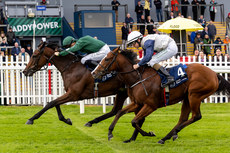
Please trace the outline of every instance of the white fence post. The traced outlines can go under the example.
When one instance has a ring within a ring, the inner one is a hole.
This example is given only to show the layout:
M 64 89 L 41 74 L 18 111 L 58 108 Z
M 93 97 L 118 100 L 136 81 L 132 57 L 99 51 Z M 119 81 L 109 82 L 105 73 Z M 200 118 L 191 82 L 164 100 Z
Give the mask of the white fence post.
M 79 102 L 80 104 L 80 114 L 83 114 L 85 111 L 84 104 L 84 100 L 83 100 Z
M 105 99 L 107 98 L 104 97 L 100 99 L 102 100 L 101 101 L 103 105 L 103 113 L 106 113 L 106 104 Z
M 43 107 L 45 107 L 47 103 L 47 97 L 46 88 L 47 90 L 46 85 L 46 71 L 43 71 L 43 97 L 44 95 L 43 100 Z

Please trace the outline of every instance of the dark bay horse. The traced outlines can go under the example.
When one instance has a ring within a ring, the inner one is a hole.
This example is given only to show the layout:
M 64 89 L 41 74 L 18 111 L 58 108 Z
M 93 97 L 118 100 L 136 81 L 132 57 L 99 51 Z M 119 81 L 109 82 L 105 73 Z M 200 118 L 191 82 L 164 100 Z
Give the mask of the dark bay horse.
M 123 115 L 130 112 L 135 112 L 136 114 L 135 118 L 132 121 L 132 126 L 144 136 L 151 136 L 154 134 L 150 132 L 148 133 L 142 130 L 138 123 L 154 111 L 159 108 L 165 106 L 163 91 L 160 85 L 161 81 L 160 77 L 154 69 L 150 67 L 140 67 L 137 71 L 133 69 L 133 65 L 135 62 L 133 59 L 133 52 L 119 52 L 118 48 L 109 53 L 104 58 L 97 67 L 92 73 L 94 78 L 98 78 L 106 72 L 111 71 L 117 71 L 118 76 L 123 83 L 125 83 L 128 88 L 128 95 L 130 98 L 132 103 L 127 106 L 118 112 L 114 120 L 110 126 L 108 135 L 109 139 L 113 137 L 112 132 L 119 118 Z M 183 100 L 180 118 L 176 126 L 162 139 L 157 143 L 164 144 L 165 141 L 173 137 L 173 141 L 178 137 L 178 133 L 185 127 L 201 119 L 201 114 L 200 107 L 201 101 L 213 94 L 213 93 L 221 91 L 226 91 L 229 95 L 230 91 L 230 83 L 221 76 L 210 69 L 200 64 L 188 64 L 186 70 L 188 77 L 188 81 L 177 87 L 170 90 L 170 94 L 169 105 L 175 104 Z M 191 118 L 189 120 L 189 114 L 192 112 Z M 143 70 L 142 74 L 138 73 Z M 138 82 L 144 80 L 142 83 Z M 146 93 L 147 90 L 148 96 Z
M 81 64 L 80 60 L 74 55 L 68 55 L 64 57 L 60 57 L 54 56 L 55 49 L 58 45 L 50 44 L 43 43 L 38 46 L 38 48 L 33 54 L 28 64 L 23 72 L 27 76 L 32 76 L 35 72 L 40 70 L 44 65 L 50 62 L 60 71 L 64 82 L 64 86 L 66 93 L 62 96 L 54 100 L 49 103 L 40 111 L 27 121 L 27 124 L 33 124 L 34 120 L 39 118 L 44 112 L 51 108 L 55 106 L 58 113 L 59 120 L 71 125 L 72 123 L 70 119 L 66 119 L 63 115 L 60 108 L 60 104 L 63 104 L 70 101 L 74 101 L 92 98 L 94 98 L 94 80 L 89 70 L 85 66 Z M 115 77 L 105 83 L 100 83 L 98 86 L 98 96 L 101 97 L 117 94 L 115 99 L 114 106 L 111 112 L 105 114 L 93 120 L 86 123 L 86 126 L 92 126 L 92 124 L 97 123 L 103 120 L 115 115 L 118 110 L 122 109 L 123 104 L 127 96 L 127 91 L 122 88 L 124 86 L 117 77 Z

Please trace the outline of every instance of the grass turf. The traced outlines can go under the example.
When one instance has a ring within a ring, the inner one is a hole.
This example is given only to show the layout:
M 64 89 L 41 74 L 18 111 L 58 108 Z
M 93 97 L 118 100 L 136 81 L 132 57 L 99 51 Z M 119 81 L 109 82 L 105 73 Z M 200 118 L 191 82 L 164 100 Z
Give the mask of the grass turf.
M 102 107 L 100 106 L 86 107 L 85 114 L 79 114 L 79 106 L 75 105 L 67 105 L 61 106 L 63 113 L 66 118 L 71 118 L 73 125 L 71 126 L 59 121 L 57 116 L 56 109 L 49 110 L 40 118 L 34 122 L 34 125 L 25 125 L 25 122 L 42 108 L 41 106 L 22 107 L 0 106 L 0 153 L 8 152 L 13 153 L 21 152 L 28 153 L 53 152 L 57 153 L 61 152 L 70 153 L 116 153 L 143 153 L 147 152 L 174 153 L 192 153 L 196 152 L 203 153 L 218 152 L 222 153 L 229 152 L 230 136 L 230 104 L 201 104 L 202 119 L 199 121 L 183 129 L 179 134 L 179 138 L 175 141 L 169 140 L 163 145 L 156 143 L 167 134 L 176 124 L 179 119 L 181 104 L 159 109 L 146 118 L 143 128 L 147 132 L 152 131 L 158 136 L 154 137 L 143 137 L 139 134 L 135 142 L 125 144 L 121 142 L 130 138 L 134 129 L 131 125 L 131 120 L 135 117 L 133 113 L 127 114 L 122 117 L 117 124 L 113 132 L 114 137 L 110 142 L 107 139 L 108 128 L 113 119 L 113 118 L 108 119 L 89 128 L 84 126 L 86 122 L 102 115 Z M 107 107 L 107 112 L 113 108 L 111 107 Z

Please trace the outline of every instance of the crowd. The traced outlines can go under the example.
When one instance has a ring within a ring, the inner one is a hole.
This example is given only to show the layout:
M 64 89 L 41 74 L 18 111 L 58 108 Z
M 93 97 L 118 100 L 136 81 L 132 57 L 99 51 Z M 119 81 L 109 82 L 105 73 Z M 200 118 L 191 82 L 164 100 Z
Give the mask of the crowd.
M 217 5 L 218 3 L 214 0 L 208 0 L 211 1 L 207 4 L 205 0 L 181 0 L 181 4 L 176 0 L 171 0 L 171 4 L 170 13 L 169 12 L 166 18 L 167 19 L 175 18 L 177 16 L 182 16 L 186 18 L 188 17 L 188 8 L 191 4 L 192 8 L 192 12 L 193 16 L 192 15 L 193 20 L 198 21 L 198 15 L 202 15 L 203 16 L 205 15 L 205 11 L 208 10 L 210 15 L 210 21 L 211 19 L 214 23 L 215 22 L 215 18 L 217 11 Z M 140 23 L 141 16 L 144 14 L 145 18 L 146 21 L 149 15 L 150 16 L 151 9 L 155 9 L 154 13 L 156 14 L 157 20 L 159 22 L 163 22 L 163 16 L 162 9 L 163 11 L 162 5 L 162 1 L 160 0 L 153 0 L 154 8 L 151 4 L 150 0 L 144 0 L 144 4 L 141 0 L 137 2 L 137 3 L 134 10 L 136 14 L 136 19 L 137 23 Z M 118 22 L 118 10 L 120 3 L 118 0 L 114 0 L 111 2 L 112 8 L 112 10 L 114 10 L 116 14 L 116 22 Z
M 196 31 L 191 33 L 189 37 L 191 39 L 189 39 L 194 45 L 194 51 L 197 50 L 204 52 L 205 55 L 207 56 L 211 55 L 211 51 L 213 48 L 214 52 L 214 57 L 217 51 L 218 50 L 228 55 L 229 51 L 230 42 L 229 37 L 227 31 L 226 32 L 225 39 L 223 40 L 222 41 L 220 37 L 216 37 L 217 33 L 217 31 L 216 27 L 213 23 L 211 19 L 208 24 L 205 20 L 204 21 L 202 14 L 201 16 L 202 20 L 203 21 L 199 22 L 205 28 L 201 31 Z M 199 47 L 202 46 L 204 47 Z
M 5 61 L 5 57 L 10 55 L 13 56 L 13 60 L 16 61 L 16 57 L 18 56 L 18 60 L 21 61 L 23 57 L 26 60 L 31 57 L 33 53 L 33 48 L 32 50 L 31 44 L 27 44 L 25 48 L 21 47 L 20 48 L 20 43 L 19 39 L 17 39 L 14 32 L 13 31 L 12 27 L 6 28 L 0 27 L 0 56 L 4 57 L 3 58 L 3 61 Z M 3 24 L 8 25 L 8 23 L 6 15 L 1 6 L 0 7 L 0 24 Z M 44 0 L 41 0 L 40 4 L 43 5 L 49 4 L 48 3 L 48 1 Z
M 224 40 L 219 37 L 215 38 L 217 33 L 215 25 L 213 23 L 215 20 L 216 11 L 217 9 L 215 5 L 218 3 L 214 0 L 209 0 L 209 3 L 204 0 L 181 0 L 181 8 L 177 6 L 180 4 L 177 0 L 171 0 L 171 4 L 170 12 L 167 18 L 167 20 L 174 18 L 178 16 L 187 18 L 195 20 L 199 23 L 204 27 L 204 31 L 199 31 L 188 33 L 188 37 L 189 41 L 194 44 L 194 51 L 197 50 L 201 51 L 207 56 L 211 54 L 211 50 L 214 49 L 214 54 L 216 54 L 216 50 L 219 49 L 227 54 L 227 47 L 230 43 L 229 36 L 228 37 L 229 32 L 230 22 L 230 12 L 226 20 L 227 25 L 226 36 Z M 153 34 L 158 33 L 157 28 L 154 23 L 155 23 L 150 14 L 151 11 L 154 10 L 158 22 L 163 22 L 162 4 L 162 0 L 152 0 L 153 4 L 152 8 L 150 0 L 145 0 L 144 4 L 139 1 L 137 3 L 134 10 L 136 14 L 137 28 L 142 35 L 146 35 L 145 31 L 147 30 L 147 34 Z M 0 39 L 1 55 L 5 56 L 6 54 L 11 55 L 16 59 L 16 56 L 19 56 L 21 52 L 23 57 L 27 55 L 27 54 L 31 56 L 32 53 L 30 44 L 28 44 L 27 48 L 20 48 L 18 42 L 17 42 L 14 34 L 11 27 L 5 34 L 2 30 L 1 32 Z M 122 49 L 125 49 L 128 35 L 133 29 L 134 20 L 128 12 L 124 21 L 121 29 L 122 33 Z M 117 0 L 112 0 L 111 2 L 112 8 L 115 12 L 116 16 L 116 22 L 118 22 L 118 16 L 119 6 L 122 4 Z M 193 16 L 188 16 L 187 10 L 189 4 L 192 4 L 192 8 Z M 207 22 L 204 16 L 207 9 L 210 13 L 210 17 L 211 21 Z M 46 4 L 46 0 L 42 0 L 40 4 Z M 14 47 L 11 49 L 5 48 L 3 47 L 12 46 Z M 210 7 L 203 6 L 206 4 L 210 4 Z M 206 45 L 210 45 L 213 44 L 217 44 L 212 47 Z M 4 19 L 4 13 L 1 13 L 1 15 Z M 203 46 L 202 48 L 198 47 L 199 45 Z M 226 43 L 225 47 L 221 46 Z M 196 12 L 200 10 L 200 13 Z M 198 17 L 198 13 L 200 16 Z
M 25 59 L 32 56 L 33 52 L 33 51 L 30 44 L 28 44 L 26 48 L 21 48 L 19 45 L 20 42 L 16 39 L 15 33 L 13 31 L 11 27 L 10 26 L 6 34 L 2 31 L 1 30 L 0 39 L 0 54 L 3 58 L 4 62 L 5 60 L 5 56 L 8 55 L 12 55 L 14 62 L 16 59 L 16 57 L 17 55 L 20 62 L 24 56 L 24 60 Z
M 205 28 L 202 31 L 188 32 L 188 40 L 194 44 L 194 51 L 198 49 L 203 52 L 206 56 L 211 55 L 213 48 L 216 55 L 216 50 L 219 49 L 226 54 L 228 53 L 228 47 L 230 43 L 228 38 L 230 23 L 230 12 L 226 20 L 227 25 L 226 36 L 223 42 L 220 37 L 216 38 L 217 32 L 216 26 L 212 23 L 215 21 L 215 16 L 217 12 L 216 4 L 218 3 L 214 0 L 210 0 L 209 7 L 204 6 L 207 4 L 205 0 L 199 0 L 201 1 L 195 0 L 190 1 L 188 0 L 182 0 L 180 10 L 178 6 L 179 4 L 178 0 L 171 0 L 171 11 L 166 19 L 169 20 L 179 16 L 195 20 L 202 26 Z M 137 28 L 143 36 L 147 28 L 147 34 L 151 34 L 158 33 L 157 28 L 154 24 L 154 22 L 150 15 L 150 9 L 154 9 L 154 7 L 150 8 L 150 0 L 145 0 L 143 7 L 140 0 L 138 1 L 134 11 L 136 14 Z M 133 29 L 134 20 L 129 13 L 126 16 L 125 20 L 121 29 L 122 33 L 122 48 L 125 49 L 128 35 Z M 163 21 L 162 12 L 162 4 L 161 0 L 154 0 L 153 3 L 155 6 L 155 8 L 158 23 Z M 116 3 L 116 18 L 118 15 L 118 6 L 121 4 L 116 0 L 111 1 L 115 7 Z M 187 12 L 189 4 L 192 4 L 192 8 L 193 16 L 188 16 Z M 204 16 L 207 9 L 209 10 L 210 14 L 210 20 L 207 22 Z M 199 47 L 200 44 L 203 47 Z M 198 13 L 200 15 L 198 18 Z

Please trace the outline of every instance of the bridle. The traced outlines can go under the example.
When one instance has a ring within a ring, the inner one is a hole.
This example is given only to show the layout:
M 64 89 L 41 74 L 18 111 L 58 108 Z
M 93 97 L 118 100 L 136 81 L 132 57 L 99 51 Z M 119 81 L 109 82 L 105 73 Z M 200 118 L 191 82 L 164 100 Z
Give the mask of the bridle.
M 47 70 L 48 68 L 48 64 L 53 62 L 51 62 L 51 61 L 54 56 L 54 52 L 52 55 L 53 56 L 48 57 L 44 55 L 43 55 L 44 49 L 46 46 L 46 44 L 43 44 L 42 47 L 38 48 L 37 50 L 39 51 L 39 55 L 36 57 L 35 61 L 35 65 L 33 66 L 37 69 L 33 69 L 31 70 L 32 72 L 35 71 L 33 72 Z M 37 70 L 38 64 L 40 60 L 41 56 L 43 56 L 44 56 L 47 61 L 46 64 L 43 69 L 38 70 L 38 68 Z
M 109 69 L 113 64 L 115 62 L 115 60 L 117 65 L 119 68 L 119 65 L 117 61 L 116 61 L 116 59 L 118 55 L 117 51 L 115 54 L 112 50 L 111 52 L 114 56 L 110 64 L 106 67 L 105 67 L 99 63 L 99 67 L 100 65 L 103 69 L 104 70 L 100 73 L 105 73 L 103 74 L 109 73 Z M 132 69 L 131 71 L 123 72 L 115 72 L 118 73 L 123 74 L 130 73 L 138 70 Z
M 115 61 L 117 57 L 118 53 L 115 53 L 111 51 L 112 54 L 115 55 L 112 60 L 111 62 L 106 68 L 102 65 L 100 64 L 102 63 L 99 63 L 99 67 L 100 65 L 103 69 L 102 73 L 106 73 L 104 74 L 109 73 L 108 69 L 112 66 Z
M 123 72 L 115 72 L 118 74 L 125 74 L 130 73 L 136 71 L 139 78 L 138 77 L 139 81 L 136 80 L 134 84 L 128 87 L 131 88 L 132 88 L 139 84 L 142 84 L 142 86 L 144 89 L 146 96 L 148 96 L 148 93 L 146 89 L 144 84 L 143 83 L 143 82 L 156 75 L 158 74 L 156 73 L 155 73 L 152 75 L 144 79 L 142 79 L 142 75 L 139 71 L 137 68 L 137 70 L 133 69 L 131 71 Z M 99 64 L 103 69 L 104 70 L 98 73 L 103 74 L 103 73 L 105 74 L 110 72 L 108 71 L 111 66 L 112 66 L 115 61 L 117 65 L 119 68 L 119 65 L 117 61 L 116 60 L 116 59 L 118 55 L 117 51 L 115 54 L 112 50 L 112 54 L 115 55 L 112 60 L 110 64 L 106 67 L 102 66 L 99 62 Z

